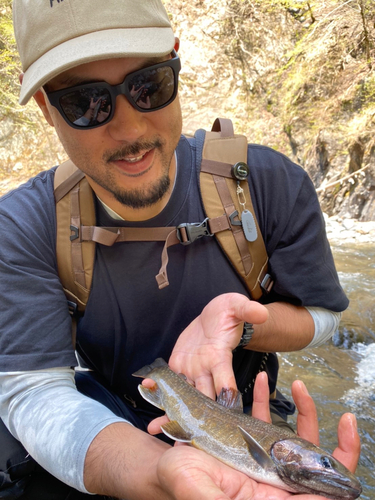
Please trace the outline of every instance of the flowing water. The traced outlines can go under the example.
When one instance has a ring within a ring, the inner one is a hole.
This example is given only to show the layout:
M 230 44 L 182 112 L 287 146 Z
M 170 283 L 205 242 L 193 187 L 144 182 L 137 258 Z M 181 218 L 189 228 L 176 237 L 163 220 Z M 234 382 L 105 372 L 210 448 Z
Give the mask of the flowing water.
M 350 307 L 343 315 L 339 331 L 330 343 L 314 349 L 308 349 L 294 353 L 280 353 L 280 371 L 279 386 L 287 396 L 290 396 L 290 387 L 294 379 L 302 379 L 316 402 L 319 416 L 321 447 L 332 453 L 337 444 L 337 425 L 341 415 L 349 411 L 356 415 L 362 446 L 360 461 L 356 473 L 363 486 L 362 500 L 375 500 L 375 306 L 375 245 L 368 244 L 361 246 L 333 246 L 333 252 L 341 283 L 350 300 Z

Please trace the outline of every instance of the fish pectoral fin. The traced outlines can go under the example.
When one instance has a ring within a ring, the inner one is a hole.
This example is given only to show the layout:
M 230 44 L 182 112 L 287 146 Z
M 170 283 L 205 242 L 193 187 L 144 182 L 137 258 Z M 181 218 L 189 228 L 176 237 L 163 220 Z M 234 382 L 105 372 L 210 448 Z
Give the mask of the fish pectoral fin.
M 222 387 L 220 394 L 217 397 L 217 403 L 227 408 L 243 413 L 243 405 L 241 392 L 236 389 L 232 388 L 226 388 Z
M 152 388 L 147 388 L 140 384 L 139 386 L 138 384 L 138 389 L 142 397 L 151 404 L 162 410 L 164 410 L 161 399 L 161 392 L 156 383 Z
M 191 443 L 193 436 L 189 433 L 183 429 L 177 421 L 171 421 L 161 426 L 162 432 L 170 438 L 176 441 L 188 443 Z
M 246 430 L 239 426 L 238 427 L 243 437 L 246 442 L 249 452 L 254 460 L 265 470 L 270 469 L 274 470 L 275 465 L 272 459 L 268 453 L 264 449 Z

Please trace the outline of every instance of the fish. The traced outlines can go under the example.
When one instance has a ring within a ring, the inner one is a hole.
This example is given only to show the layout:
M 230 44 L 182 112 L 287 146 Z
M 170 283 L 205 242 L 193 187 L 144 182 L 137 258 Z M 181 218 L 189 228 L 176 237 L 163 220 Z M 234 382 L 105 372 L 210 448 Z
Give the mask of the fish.
M 211 399 L 189 384 L 185 376 L 173 372 L 162 358 L 157 358 L 154 362 L 133 373 L 134 377 L 151 378 L 155 383 L 153 387 L 147 388 L 140 384 L 138 389 L 142 397 L 151 404 L 166 412 L 170 422 L 161 425 L 162 432 L 173 440 L 185 443 L 210 454 L 222 462 L 255 480 L 294 493 L 304 493 L 321 495 L 333 500 L 354 500 L 360 495 L 362 490 L 360 482 L 346 467 L 325 451 L 288 430 L 257 419 L 243 412 L 241 393 L 235 389 L 222 389 L 216 401 Z

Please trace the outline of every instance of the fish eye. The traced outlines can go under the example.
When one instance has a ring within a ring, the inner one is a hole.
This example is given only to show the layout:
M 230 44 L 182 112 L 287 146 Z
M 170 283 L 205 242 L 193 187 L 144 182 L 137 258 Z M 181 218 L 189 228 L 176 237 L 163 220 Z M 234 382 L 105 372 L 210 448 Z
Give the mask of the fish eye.
M 320 460 L 323 467 L 329 469 L 327 468 L 332 468 L 332 463 L 329 457 L 325 456 L 322 456 Z

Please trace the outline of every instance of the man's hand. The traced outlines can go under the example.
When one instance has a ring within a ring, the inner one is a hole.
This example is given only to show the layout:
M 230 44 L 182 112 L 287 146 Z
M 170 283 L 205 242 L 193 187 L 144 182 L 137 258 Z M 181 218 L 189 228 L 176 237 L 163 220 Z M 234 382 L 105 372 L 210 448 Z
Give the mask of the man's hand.
M 228 293 L 216 297 L 206 306 L 202 312 L 181 334 L 176 343 L 169 360 L 169 366 L 177 373 L 184 373 L 188 379 L 194 383 L 196 388 L 214 400 L 222 387 L 237 387 L 232 367 L 232 351 L 237 347 L 242 335 L 244 321 L 255 324 L 260 324 L 266 321 L 268 317 L 268 311 L 264 306 L 254 301 L 250 301 L 246 296 L 236 293 Z
M 204 452 L 187 446 L 177 446 L 164 453 L 158 464 L 158 474 L 159 480 L 165 491 L 171 494 L 172 498 L 179 500 L 266 500 L 326 500 L 325 497 L 313 495 L 296 495 L 269 485 L 258 483 L 242 473 L 235 470 L 218 461 Z
M 209 302 L 202 312 L 181 334 L 176 343 L 169 360 L 169 366 L 177 373 L 184 373 L 189 380 L 203 393 L 214 399 L 223 387 L 236 387 L 232 364 L 232 352 L 238 345 L 241 338 L 245 321 L 254 325 L 254 334 L 249 344 L 249 349 L 260 352 L 288 352 L 302 349 L 312 340 L 315 328 L 313 318 L 306 308 L 282 302 L 276 302 L 265 306 L 251 300 L 244 295 L 236 293 L 227 293 L 216 297 Z

